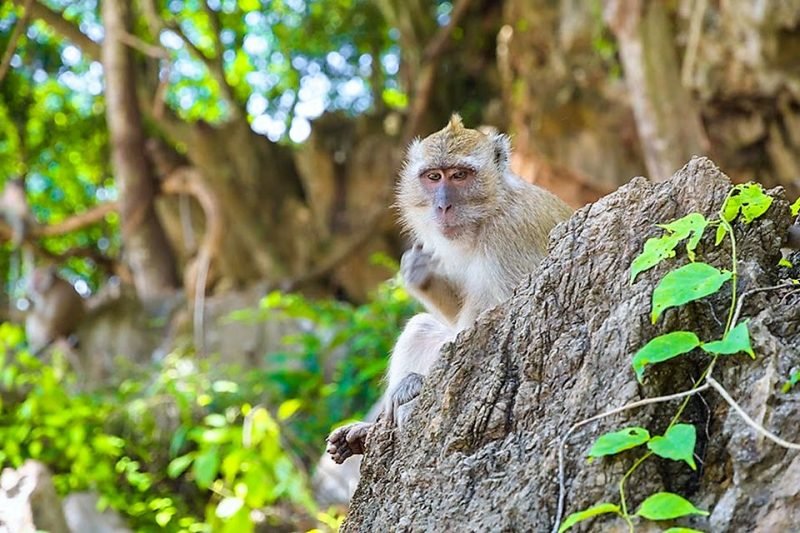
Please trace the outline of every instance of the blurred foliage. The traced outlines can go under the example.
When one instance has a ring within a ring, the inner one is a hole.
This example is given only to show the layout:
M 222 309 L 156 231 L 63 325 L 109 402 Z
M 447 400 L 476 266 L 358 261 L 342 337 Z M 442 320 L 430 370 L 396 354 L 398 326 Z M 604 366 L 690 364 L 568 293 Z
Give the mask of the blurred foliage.
M 383 387 L 382 382 L 391 349 L 405 321 L 418 310 L 417 305 L 395 279 L 379 286 L 373 300 L 360 306 L 334 300 L 312 301 L 297 295 L 274 292 L 263 299 L 258 309 L 237 311 L 231 315 L 230 320 L 251 321 L 271 320 L 287 317 L 302 321 L 304 332 L 284 338 L 285 351 L 267 354 L 264 371 L 249 373 L 250 387 L 266 397 L 269 404 L 277 405 L 283 399 L 298 399 L 297 411 L 289 421 L 287 431 L 300 451 L 304 461 L 310 464 L 318 459 L 320 435 L 327 435 L 334 424 L 342 422 L 347 418 L 361 418 L 369 407 L 379 400 Z
M 166 27 L 154 36 L 140 9 L 135 9 L 135 32 L 143 41 L 162 47 L 169 56 L 147 75 L 169 80 L 165 103 L 186 120 L 225 121 L 233 105 L 244 110 L 254 130 L 278 142 L 301 141 L 308 135 L 309 122 L 327 110 L 340 110 L 350 114 L 362 113 L 373 107 L 376 99 L 393 107 L 404 106 L 407 100 L 396 82 L 400 59 L 396 31 L 390 29 L 372 0 L 211 0 L 205 1 L 155 0 L 155 5 Z M 9 71 L 0 85 L 0 186 L 13 177 L 25 177 L 28 200 L 39 223 L 52 224 L 92 206 L 116 198 L 117 193 L 110 164 L 102 65 L 39 21 L 33 21 L 16 46 Z M 94 257 L 119 257 L 121 246 L 118 216 L 111 213 L 103 223 L 43 242 L 45 250 L 58 255 L 77 249 L 84 253 L 70 255 L 65 266 L 96 290 L 105 276 Z M 42 2 L 61 14 L 97 42 L 103 34 L 98 0 L 46 0 Z M 4 50 L 23 9 L 10 2 L 0 4 L 0 50 Z M 0 247 L 0 273 L 10 294 L 20 295 L 22 286 L 9 258 L 11 251 L 7 244 Z M 226 102 L 205 61 L 219 56 L 235 100 Z M 183 38 L 206 57 L 200 59 Z M 439 10 L 450 2 L 437 2 Z
M 230 320 L 256 321 L 289 318 L 302 322 L 304 332 L 284 339 L 285 350 L 265 355 L 264 370 L 241 370 L 194 358 L 192 354 L 172 353 L 154 367 L 138 369 L 116 386 L 89 394 L 77 391 L 75 378 L 57 353 L 49 364 L 37 360 L 24 351 L 24 336 L 20 329 L 7 323 L 0 325 L 0 467 L 17 467 L 28 458 L 40 460 L 51 468 L 59 494 L 89 489 L 99 492 L 102 503 L 121 511 L 133 527 L 145 531 L 252 531 L 257 523 L 280 520 L 325 529 L 336 529 L 342 517 L 318 510 L 310 491 L 309 474 L 322 452 L 323 437 L 346 416 L 359 416 L 379 398 L 388 353 L 403 323 L 415 311 L 415 305 L 395 280 L 381 286 L 372 302 L 359 306 L 333 301 L 311 301 L 296 295 L 270 293 L 258 308 L 234 313 Z

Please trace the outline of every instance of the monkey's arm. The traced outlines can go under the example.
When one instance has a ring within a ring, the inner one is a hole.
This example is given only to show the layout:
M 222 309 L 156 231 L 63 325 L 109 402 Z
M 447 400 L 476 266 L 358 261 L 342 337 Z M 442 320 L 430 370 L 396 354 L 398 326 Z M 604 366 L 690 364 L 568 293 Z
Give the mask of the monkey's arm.
M 451 324 L 456 324 L 463 302 L 463 296 L 454 283 L 439 274 L 440 266 L 435 258 L 429 253 L 423 250 L 422 246 L 418 244 L 405 252 L 401 260 L 401 272 L 406 286 L 410 293 L 422 303 L 428 311 L 440 317 Z
M 457 323 L 459 314 L 462 307 L 462 299 L 458 291 L 452 283 L 441 277 L 433 276 L 424 288 L 412 287 L 408 287 L 411 294 L 421 302 L 429 312 L 441 317 L 452 325 Z

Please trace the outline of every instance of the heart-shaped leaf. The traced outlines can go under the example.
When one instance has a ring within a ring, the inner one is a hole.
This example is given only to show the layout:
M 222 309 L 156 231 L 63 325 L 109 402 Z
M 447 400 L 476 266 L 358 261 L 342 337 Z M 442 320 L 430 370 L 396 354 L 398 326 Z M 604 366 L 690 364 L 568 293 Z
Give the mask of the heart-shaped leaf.
M 657 455 L 663 458 L 679 461 L 684 461 L 694 470 L 696 470 L 696 465 L 694 459 L 694 451 L 696 439 L 696 431 L 694 426 L 689 424 L 676 424 L 667 430 L 663 436 L 655 436 L 647 443 L 647 447 Z
M 667 492 L 658 492 L 647 498 L 641 505 L 636 515 L 652 520 L 667 520 L 690 515 L 708 515 L 709 513 L 695 507 L 691 502 L 676 494 Z
M 651 320 L 654 324 L 667 308 L 679 306 L 715 293 L 719 290 L 724 283 L 732 277 L 731 271 L 722 271 L 706 263 L 698 262 L 685 265 L 667 274 L 653 291 Z
M 599 437 L 587 454 L 591 457 L 599 457 L 613 455 L 625 450 L 638 446 L 647 442 L 650 438 L 649 432 L 645 429 L 640 427 L 629 427 L 621 430 L 604 434 Z
M 654 338 L 650 341 L 635 354 L 632 361 L 633 367 L 638 380 L 641 381 L 646 365 L 666 361 L 682 354 L 690 351 L 701 344 L 700 340 L 694 333 L 685 331 L 677 331 L 662 335 Z

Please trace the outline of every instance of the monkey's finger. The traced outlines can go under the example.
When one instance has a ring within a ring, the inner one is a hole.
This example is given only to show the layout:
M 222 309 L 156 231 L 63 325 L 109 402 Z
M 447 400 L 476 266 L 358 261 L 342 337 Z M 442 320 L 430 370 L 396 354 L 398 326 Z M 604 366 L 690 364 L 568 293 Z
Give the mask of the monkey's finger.
M 326 452 L 332 455 L 336 453 L 339 448 L 341 448 L 341 444 L 339 443 L 334 443 L 332 442 L 328 444 L 326 448 Z

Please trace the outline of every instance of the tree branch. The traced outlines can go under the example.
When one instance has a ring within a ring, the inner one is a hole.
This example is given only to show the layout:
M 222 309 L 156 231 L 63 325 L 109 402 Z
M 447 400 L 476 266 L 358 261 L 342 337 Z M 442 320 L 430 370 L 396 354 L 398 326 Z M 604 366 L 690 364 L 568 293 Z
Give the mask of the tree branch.
M 26 0 L 23 9 L 23 13 L 15 25 L 9 40 L 1 62 L 0 63 L 0 83 L 4 79 L 16 49 L 17 43 L 23 32 L 27 27 L 31 13 L 30 11 L 33 0 Z
M 72 216 L 58 223 L 49 225 L 33 225 L 27 235 L 25 240 L 29 241 L 45 237 L 51 237 L 63 235 L 73 232 L 99 222 L 103 220 L 107 214 L 117 211 L 120 207 L 117 201 L 100 204 L 81 213 Z M 12 237 L 12 229 L 4 222 L 0 220 L 0 241 L 9 241 Z
M 453 9 L 450 20 L 447 25 L 441 27 L 425 47 L 422 58 L 422 66 L 417 74 L 412 95 L 412 103 L 404 131 L 403 140 L 406 143 L 418 133 L 419 124 L 427 111 L 439 64 L 442 55 L 446 50 L 453 31 L 461 21 L 469 8 L 471 0 L 460 0 Z
M 218 18 L 209 14 L 214 34 L 213 38 L 215 43 L 216 53 L 213 58 L 209 58 L 188 36 L 183 30 L 178 22 L 174 20 L 165 20 L 159 14 L 153 0 L 142 0 L 140 4 L 145 18 L 151 31 L 156 35 L 165 30 L 169 30 L 175 33 L 184 43 L 192 55 L 201 61 L 206 67 L 211 75 L 217 83 L 223 96 L 231 106 L 233 115 L 241 115 L 241 109 L 235 97 L 233 89 L 225 78 L 224 67 L 222 59 L 222 50 L 219 32 L 220 25 Z M 206 13 L 213 12 L 204 1 L 202 3 Z
M 99 60 L 100 56 L 100 44 L 91 39 L 79 29 L 77 25 L 63 17 L 63 15 L 36 1 L 33 1 L 30 6 L 30 15 L 32 18 L 39 19 L 47 24 L 54 30 L 77 46 L 88 56 L 95 60 Z M 22 5 L 29 0 L 13 0 L 16 5 Z

